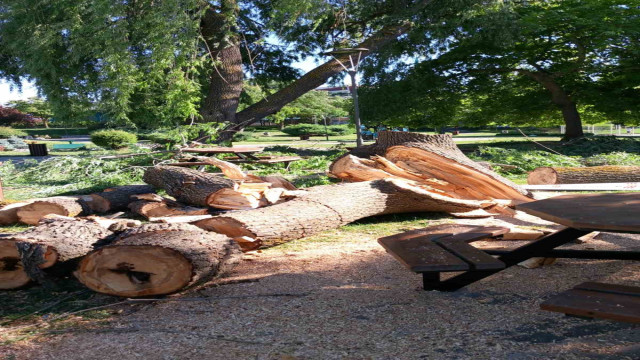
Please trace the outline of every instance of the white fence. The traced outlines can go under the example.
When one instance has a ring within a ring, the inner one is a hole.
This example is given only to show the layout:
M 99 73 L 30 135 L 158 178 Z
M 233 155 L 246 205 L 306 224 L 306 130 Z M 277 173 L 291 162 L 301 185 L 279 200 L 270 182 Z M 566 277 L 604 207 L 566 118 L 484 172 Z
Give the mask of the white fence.
M 599 135 L 618 135 L 625 136 L 623 135 L 631 136 L 640 135 L 640 127 L 616 125 L 611 124 L 609 125 L 589 125 L 583 126 L 583 132 L 588 133 Z M 566 125 L 560 125 L 560 133 L 565 134 L 566 129 Z

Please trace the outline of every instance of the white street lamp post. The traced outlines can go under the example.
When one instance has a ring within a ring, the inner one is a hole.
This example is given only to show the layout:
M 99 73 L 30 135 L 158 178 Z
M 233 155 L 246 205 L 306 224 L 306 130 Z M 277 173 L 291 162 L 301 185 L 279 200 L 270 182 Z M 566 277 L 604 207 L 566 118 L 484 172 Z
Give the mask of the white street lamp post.
M 347 72 L 351 78 L 351 93 L 354 103 L 354 120 L 356 128 L 357 142 L 357 148 L 363 145 L 361 130 L 359 107 L 356 76 L 362 53 L 369 50 L 365 48 L 340 48 L 324 53 L 324 54 L 332 56 Z M 344 55 L 348 53 L 350 66 L 348 67 L 335 55 Z M 357 58 L 354 62 L 354 56 L 357 52 Z

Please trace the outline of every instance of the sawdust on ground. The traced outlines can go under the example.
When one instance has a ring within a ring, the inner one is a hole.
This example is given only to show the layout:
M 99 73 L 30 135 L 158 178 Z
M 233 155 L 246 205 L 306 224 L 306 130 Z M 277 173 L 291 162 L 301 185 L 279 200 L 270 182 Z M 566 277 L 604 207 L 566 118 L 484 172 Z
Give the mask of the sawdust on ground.
M 386 253 L 376 242 L 376 233 L 342 242 L 322 242 L 296 249 L 276 248 L 247 256 L 225 284 L 181 295 L 174 301 L 130 306 L 108 323 L 89 328 L 71 329 L 24 344 L 9 347 L 0 353 L 12 359 L 385 359 L 640 359 L 640 327 L 631 324 L 573 318 L 540 310 L 539 304 L 551 296 L 584 281 L 601 281 L 635 285 L 640 285 L 640 265 L 629 261 L 560 260 L 554 265 L 533 269 L 513 267 L 455 292 L 421 291 L 421 277 L 410 272 Z M 622 234 L 601 234 L 600 238 L 572 247 L 607 249 L 638 248 L 640 235 Z M 526 224 L 535 224 L 532 219 L 519 217 Z M 486 220 L 474 220 L 470 223 L 482 223 Z

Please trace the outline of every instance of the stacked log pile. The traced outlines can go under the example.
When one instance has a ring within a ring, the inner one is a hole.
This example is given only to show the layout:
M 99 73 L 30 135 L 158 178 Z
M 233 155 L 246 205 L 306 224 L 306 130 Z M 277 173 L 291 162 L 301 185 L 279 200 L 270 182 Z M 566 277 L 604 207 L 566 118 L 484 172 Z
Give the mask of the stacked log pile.
M 237 264 L 242 252 L 307 236 L 338 227 L 369 216 L 411 212 L 444 212 L 464 216 L 483 216 L 512 213 L 511 206 L 515 203 L 532 200 L 529 193 L 490 170 L 467 159 L 447 135 L 425 136 L 417 133 L 381 133 L 377 144 L 356 149 L 335 161 L 330 168 L 331 175 L 343 179 L 342 183 L 299 190 L 283 178 L 275 176 L 261 177 L 243 173 L 237 166 L 217 159 L 197 157 L 193 159 L 220 168 L 225 177 L 181 167 L 167 165 L 151 167 L 145 171 L 144 181 L 156 188 L 164 189 L 172 199 L 154 194 L 152 187 L 141 185 L 120 187 L 85 196 L 60 197 L 37 199 L 0 210 L 0 222 L 20 221 L 37 226 L 24 232 L 0 239 L 0 288 L 16 288 L 32 280 L 43 281 L 57 264 L 79 263 L 74 275 L 89 288 L 107 294 L 132 297 L 167 294 L 201 285 L 226 274 Z M 128 209 L 153 222 L 142 225 L 87 215 Z

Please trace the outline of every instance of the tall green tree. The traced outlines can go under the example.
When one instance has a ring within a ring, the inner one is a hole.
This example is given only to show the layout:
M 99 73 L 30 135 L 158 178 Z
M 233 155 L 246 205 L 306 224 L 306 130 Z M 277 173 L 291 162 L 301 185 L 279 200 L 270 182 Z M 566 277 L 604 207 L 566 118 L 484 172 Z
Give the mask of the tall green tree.
M 42 119 L 44 126 L 48 128 L 48 122 L 53 116 L 53 112 L 49 103 L 44 99 L 35 97 L 24 100 L 14 100 L 7 103 L 9 107 L 16 109 L 24 113 L 29 114 L 37 118 Z
M 71 109 L 90 110 L 104 113 L 114 121 L 141 126 L 154 126 L 184 121 L 225 122 L 231 124 L 225 138 L 250 123 L 280 111 L 282 107 L 343 71 L 337 61 L 331 59 L 303 76 L 290 66 L 293 61 L 308 56 L 315 56 L 332 47 L 357 46 L 367 48 L 363 58 L 380 52 L 420 24 L 433 21 L 454 8 L 466 6 L 479 0 L 390 0 L 386 1 L 284 0 L 158 0 L 3 0 L 0 7 L 0 76 L 18 82 L 21 77 L 31 78 L 51 102 L 56 116 L 64 116 Z M 276 80 L 289 84 L 265 99 L 239 111 L 244 81 L 248 76 L 257 83 Z
M 387 71 L 377 68 L 369 85 L 376 96 L 380 97 L 396 88 L 396 81 L 410 84 L 418 79 L 424 80 L 424 86 L 409 87 L 414 97 L 410 101 L 418 103 L 403 112 L 416 111 L 421 114 L 426 108 L 435 109 L 437 115 L 448 121 L 530 123 L 539 121 L 548 123 L 550 118 L 561 118 L 566 126 L 566 138 L 583 137 L 580 109 L 591 108 L 617 121 L 639 122 L 640 91 L 637 60 L 639 55 L 640 23 L 640 3 L 636 0 L 532 0 L 528 1 L 493 1 L 478 5 L 458 17 L 451 17 L 445 22 L 423 26 L 425 38 L 406 42 L 395 54 L 396 58 L 408 53 L 420 61 L 416 64 L 402 64 Z M 453 113 L 437 109 L 445 96 L 452 103 Z M 410 51 L 410 45 L 427 51 Z M 442 94 L 433 98 L 429 93 Z

